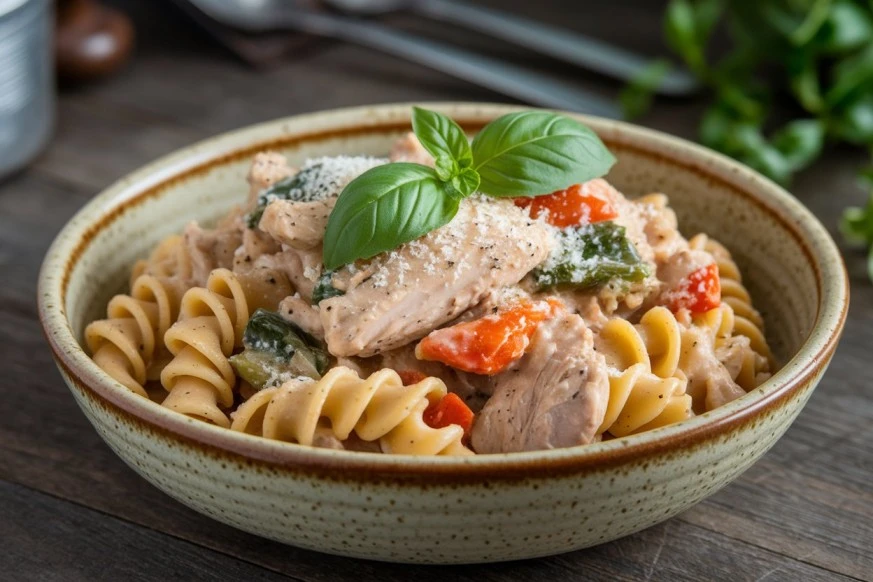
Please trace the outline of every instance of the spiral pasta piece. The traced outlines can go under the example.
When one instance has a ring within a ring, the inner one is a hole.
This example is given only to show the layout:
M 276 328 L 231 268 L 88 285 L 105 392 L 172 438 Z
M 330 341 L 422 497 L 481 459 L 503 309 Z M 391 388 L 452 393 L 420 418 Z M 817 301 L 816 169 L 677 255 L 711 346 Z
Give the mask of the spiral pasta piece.
M 164 335 L 165 344 L 174 357 L 161 373 L 161 383 L 169 393 L 162 405 L 192 417 L 224 427 L 230 427 L 230 421 L 223 410 L 233 406 L 236 375 L 228 360 L 235 347 L 241 346 L 243 333 L 252 311 L 259 307 L 274 309 L 280 300 L 291 292 L 286 279 L 271 271 L 257 279 L 237 275 L 225 268 L 212 270 L 205 287 L 192 287 L 182 297 L 179 319 Z M 263 286 L 265 276 L 272 286 Z
M 332 368 L 321 380 L 290 381 L 278 387 L 261 390 L 234 412 L 231 429 L 272 439 L 311 446 L 320 431 L 329 430 L 339 441 L 345 441 L 353 432 L 364 441 L 379 441 L 384 453 L 423 455 L 468 455 L 473 453 L 462 444 L 463 429 L 456 425 L 435 429 L 425 423 L 422 416 L 429 403 L 444 396 L 447 391 L 444 383 L 437 378 L 429 377 L 413 385 L 404 386 L 398 374 L 392 369 L 383 369 L 363 379 L 346 366 Z
M 645 365 L 640 363 L 618 373 L 610 373 L 610 394 L 604 420 L 598 430 L 599 434 L 608 432 L 617 438 L 671 424 L 690 417 L 692 408 L 691 397 L 685 393 L 685 379 L 680 377 L 661 378 L 646 370 Z
M 761 382 L 769 376 L 770 369 L 769 349 L 766 349 L 766 342 L 761 331 L 748 320 L 736 316 L 731 306 L 723 302 L 720 306 L 694 317 L 693 324 L 708 329 L 712 338 L 715 354 L 726 368 L 735 382 L 746 391 L 756 388 Z M 762 344 L 766 351 L 761 351 Z
M 606 432 L 618 437 L 644 431 L 674 423 L 692 416 L 692 398 L 686 394 L 687 379 L 679 368 L 681 349 L 681 328 L 672 313 L 664 307 L 656 307 L 645 313 L 637 327 L 622 318 L 611 319 L 602 329 L 596 340 L 597 351 L 603 353 L 609 367 L 610 394 L 604 419 L 598 431 L 599 435 Z
M 753 350 L 768 360 L 771 367 L 775 365 L 771 351 L 764 335 L 764 324 L 762 316 L 753 306 L 750 294 L 743 284 L 741 272 L 726 247 L 717 241 L 701 233 L 690 239 L 689 246 L 693 249 L 707 251 L 714 257 L 718 266 L 722 297 L 722 303 L 728 305 L 732 309 L 733 324 L 732 331 L 733 335 L 741 335 L 749 338 Z
M 88 325 L 85 331 L 85 340 L 95 363 L 115 379 L 137 394 L 147 397 L 144 386 L 149 376 L 149 368 L 155 361 L 164 347 L 163 336 L 177 317 L 184 284 L 180 280 L 149 275 L 141 275 L 134 280 L 129 295 L 120 294 L 113 297 L 107 306 L 107 319 L 95 321 Z
M 642 316 L 639 324 L 634 325 L 626 320 L 617 318 L 609 321 L 600 332 L 599 348 L 614 367 L 623 370 L 635 364 L 644 364 L 647 371 L 663 378 L 671 377 L 675 374 L 679 363 L 681 348 L 681 329 L 674 315 L 667 308 L 659 306 L 651 309 Z

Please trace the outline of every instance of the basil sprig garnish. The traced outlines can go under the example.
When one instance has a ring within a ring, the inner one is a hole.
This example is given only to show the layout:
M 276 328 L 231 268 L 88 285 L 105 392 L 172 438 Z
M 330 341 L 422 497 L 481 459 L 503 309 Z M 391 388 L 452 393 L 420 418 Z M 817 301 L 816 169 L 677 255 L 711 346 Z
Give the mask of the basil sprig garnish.
M 602 176 L 610 169 L 616 160 L 592 130 L 573 119 L 546 111 L 524 111 L 505 115 L 486 125 L 470 145 L 464 132 L 453 120 L 439 113 L 415 107 L 413 111 L 413 129 L 422 145 L 435 159 L 435 168 L 404 162 L 380 165 L 365 172 L 348 184 L 339 197 L 328 221 L 323 248 L 323 261 L 326 269 L 334 269 L 359 259 L 369 258 L 420 237 L 450 222 L 457 212 L 461 200 L 478 191 L 493 197 L 540 196 Z

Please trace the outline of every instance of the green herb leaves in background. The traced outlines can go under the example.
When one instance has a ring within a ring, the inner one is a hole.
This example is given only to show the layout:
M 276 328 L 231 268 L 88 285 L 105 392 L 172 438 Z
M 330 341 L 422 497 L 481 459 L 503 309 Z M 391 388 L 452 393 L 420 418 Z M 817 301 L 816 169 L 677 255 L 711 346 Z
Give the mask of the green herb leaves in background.
M 864 246 L 868 250 L 867 265 L 868 277 L 873 281 L 873 194 L 870 194 L 866 205 L 862 207 L 850 207 L 845 210 L 840 225 L 840 230 L 848 242 Z M 873 172 L 869 169 L 864 172 L 866 182 L 872 182 Z
M 354 180 L 343 190 L 329 218 L 324 240 L 323 261 L 326 269 L 334 269 L 359 259 L 366 259 L 411 241 L 450 222 L 457 212 L 461 200 L 478 191 L 491 196 L 532 196 L 543 195 L 604 175 L 616 160 L 592 130 L 572 119 L 545 111 L 526 111 L 505 115 L 488 124 L 476 137 L 471 145 L 463 131 L 454 121 L 439 113 L 416 107 L 413 111 L 413 129 L 421 144 L 435 159 L 435 168 L 411 163 L 393 163 L 372 168 Z
M 670 0 L 664 16 L 664 38 L 672 50 L 712 93 L 712 103 L 701 119 L 700 132 L 702 143 L 727 154 L 786 185 L 796 173 L 812 164 L 819 156 L 825 143 L 850 143 L 873 151 L 873 2 L 866 0 L 758 0 L 754 2 L 718 0 Z M 657 83 L 642 77 L 627 87 L 621 101 L 627 117 L 635 117 L 645 112 Z M 774 119 L 772 105 L 792 101 L 795 119 Z M 848 210 L 843 225 L 858 224 L 859 213 L 873 216 L 873 208 Z M 712 51 L 708 43 L 715 34 L 724 34 L 729 42 L 726 51 Z M 873 242 L 873 229 L 868 230 L 865 241 Z M 653 76 L 661 66 L 656 63 L 648 74 Z M 845 232 L 858 234 L 857 228 L 844 227 Z

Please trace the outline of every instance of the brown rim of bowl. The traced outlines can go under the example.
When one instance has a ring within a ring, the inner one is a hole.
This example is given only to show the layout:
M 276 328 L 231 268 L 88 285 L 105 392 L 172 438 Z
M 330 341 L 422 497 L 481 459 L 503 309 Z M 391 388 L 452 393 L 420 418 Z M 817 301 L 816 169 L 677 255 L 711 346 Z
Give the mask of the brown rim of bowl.
M 185 417 L 130 392 L 103 372 L 80 347 L 65 316 L 66 290 L 70 275 L 83 252 L 98 233 L 131 208 L 180 181 L 195 177 L 227 162 L 249 157 L 257 151 L 344 136 L 407 130 L 410 122 L 396 112 L 410 110 L 411 104 L 393 104 L 380 106 L 351 108 L 282 119 L 217 136 L 171 154 L 122 179 L 85 206 L 64 227 L 48 251 L 38 281 L 39 320 L 58 364 L 86 396 L 150 429 L 210 451 L 235 454 L 271 465 L 332 475 L 341 468 L 344 477 L 365 477 L 371 481 L 373 472 L 417 479 L 515 478 L 591 471 L 698 446 L 755 421 L 760 415 L 797 395 L 829 361 L 838 342 L 848 311 L 848 276 L 837 246 L 814 216 L 781 188 L 746 167 L 698 145 L 661 133 L 624 123 L 577 116 L 594 127 L 610 147 L 632 151 L 691 172 L 727 188 L 750 201 L 781 223 L 800 246 L 816 273 L 819 301 L 813 331 L 827 329 L 824 339 L 811 332 L 797 353 L 770 380 L 741 398 L 709 413 L 654 431 L 585 446 L 531 452 L 456 458 L 398 456 L 315 449 L 238 433 Z M 255 141 L 253 145 L 227 150 L 215 141 L 254 136 L 246 135 L 268 128 L 282 128 L 293 120 L 328 119 L 369 112 L 369 123 Z M 484 119 L 521 108 L 509 106 L 486 104 L 427 103 L 427 107 L 452 110 L 453 117 L 468 131 L 483 127 Z M 712 170 L 698 162 L 677 160 L 659 153 L 669 146 L 679 146 L 698 160 L 709 159 Z M 758 198 L 737 184 L 745 182 L 768 188 L 780 206 Z M 112 198 L 116 203 L 95 222 L 84 217 Z M 646 146 L 628 144 L 613 132 L 631 132 Z M 815 252 L 802 233 L 818 241 L 822 253 Z M 148 177 L 152 183 L 138 190 L 134 179 Z M 71 251 L 61 252 L 60 248 L 67 240 L 76 240 Z M 827 276 L 835 288 L 828 292 L 822 281 Z

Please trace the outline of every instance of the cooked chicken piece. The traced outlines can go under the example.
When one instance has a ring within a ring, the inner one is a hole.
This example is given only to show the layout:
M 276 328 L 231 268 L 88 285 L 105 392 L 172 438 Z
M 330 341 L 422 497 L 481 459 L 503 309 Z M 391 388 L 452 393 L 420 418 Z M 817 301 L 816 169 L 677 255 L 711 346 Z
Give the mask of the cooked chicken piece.
M 665 285 L 668 290 L 677 289 L 685 278 L 695 271 L 714 263 L 712 255 L 705 251 L 693 250 L 685 249 L 678 252 L 670 257 L 659 266 L 658 272 L 658 276 Z
M 217 268 L 233 268 L 235 252 L 241 245 L 243 228 L 242 220 L 238 216 L 234 219 L 222 222 L 216 229 L 203 229 L 195 222 L 190 222 L 183 233 L 184 243 L 191 263 L 191 277 L 197 286 L 205 285 L 211 271 Z
M 751 347 L 751 340 L 745 336 L 739 335 L 722 340 L 715 348 L 715 356 L 725 367 L 730 375 L 738 385 L 745 390 L 749 390 L 759 385 L 771 376 L 767 358 L 755 352 Z
M 424 148 L 416 136 L 413 132 L 409 132 L 403 137 L 397 140 L 394 144 L 390 153 L 390 161 L 395 162 L 399 161 L 416 163 L 433 167 L 435 162 L 433 158 Z
M 273 152 L 261 152 L 256 155 L 253 160 L 247 177 L 250 187 L 248 201 L 248 207 L 250 208 L 255 206 L 257 202 L 257 197 L 260 192 L 271 185 L 288 177 L 296 171 L 288 165 L 285 157 L 280 154 Z
M 319 339 L 324 339 L 324 333 L 318 308 L 312 305 L 298 294 L 294 294 L 287 297 L 280 302 L 278 308 L 280 315 L 298 326 L 304 331 Z
M 547 299 L 551 297 L 557 297 L 562 301 L 570 312 L 580 315 L 591 330 L 596 334 L 607 323 L 609 319 L 604 312 L 600 302 L 596 293 L 588 291 L 577 291 L 570 289 L 566 290 L 560 289 L 549 289 L 543 292 L 535 294 L 533 299 Z
M 711 331 L 707 328 L 690 324 L 690 314 L 684 309 L 677 314 L 677 319 L 682 326 L 681 339 L 682 350 L 680 355 L 679 368 L 684 371 L 688 379 L 686 391 L 692 398 L 694 413 L 700 414 L 729 402 L 745 394 L 744 390 L 734 381 L 729 370 L 722 363 L 717 356 Z
M 233 271 L 244 273 L 263 263 L 260 257 L 269 257 L 281 251 L 281 245 L 277 242 L 268 234 L 256 229 L 245 229 L 242 234 L 242 242 L 240 247 L 235 250 Z
M 336 202 L 337 197 L 331 197 L 323 200 L 308 202 L 298 202 L 286 200 L 275 200 L 268 204 L 258 225 L 261 230 L 266 232 L 279 242 L 298 249 L 311 249 L 321 244 L 323 240 L 329 216 Z
M 609 396 L 609 384 L 605 357 L 593 350 L 593 334 L 577 314 L 564 313 L 540 324 L 525 355 L 509 369 L 494 377 L 495 391 L 476 418 L 472 433 L 472 446 L 477 453 L 502 453 L 548 449 L 587 444 L 597 439 L 596 432 L 604 418 Z
M 662 291 L 658 296 L 653 298 L 647 305 L 669 305 L 680 299 L 682 283 L 689 275 L 702 268 L 714 263 L 712 255 L 705 251 L 693 250 L 686 248 L 669 257 L 659 265 L 657 274 L 662 283 Z
M 304 300 L 310 301 L 316 283 L 322 272 L 322 248 L 319 244 L 316 248 L 305 250 L 285 247 L 282 251 L 272 255 L 265 255 L 260 258 L 260 262 L 285 274 L 291 282 L 295 289 Z
M 668 198 L 662 194 L 650 194 L 632 201 L 637 207 L 639 215 L 645 223 L 644 230 L 647 241 L 653 252 L 653 257 L 656 263 L 660 265 L 669 257 L 688 248 L 688 243 L 678 230 L 678 223 L 675 213 L 668 205 Z
M 369 356 L 401 346 L 420 338 L 441 325 L 454 319 L 485 296 L 489 290 L 516 283 L 548 255 L 552 237 L 542 223 L 533 221 L 510 201 L 472 198 L 463 201 L 458 213 L 451 223 L 395 250 L 378 256 L 362 269 L 352 266 L 341 269 L 333 278 L 333 286 L 344 291 L 344 295 L 323 300 L 320 309 L 329 351 L 336 356 Z

